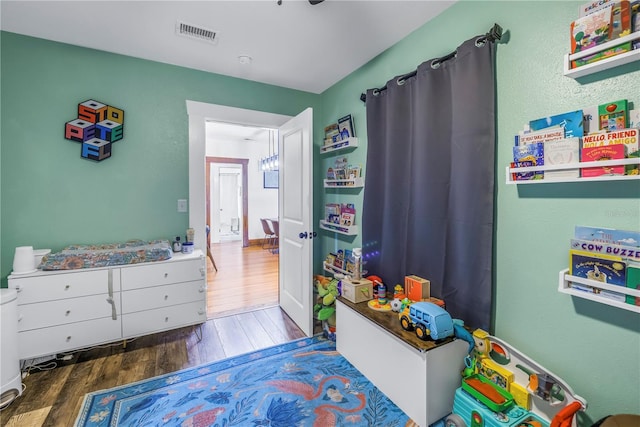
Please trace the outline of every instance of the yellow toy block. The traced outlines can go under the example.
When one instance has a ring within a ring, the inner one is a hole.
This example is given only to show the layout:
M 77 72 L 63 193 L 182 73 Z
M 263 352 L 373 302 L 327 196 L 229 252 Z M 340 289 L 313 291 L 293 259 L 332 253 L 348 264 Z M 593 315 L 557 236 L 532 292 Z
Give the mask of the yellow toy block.
M 516 404 L 522 407 L 528 411 L 531 411 L 530 394 L 527 389 L 523 386 L 516 382 L 512 382 L 509 391 L 513 397 Z

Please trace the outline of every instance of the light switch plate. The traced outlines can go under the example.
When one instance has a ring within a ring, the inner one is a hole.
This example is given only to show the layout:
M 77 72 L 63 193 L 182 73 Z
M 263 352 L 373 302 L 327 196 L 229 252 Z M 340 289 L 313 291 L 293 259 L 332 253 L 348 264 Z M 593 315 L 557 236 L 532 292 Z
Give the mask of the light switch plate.
M 187 200 L 185 199 L 178 199 L 177 204 L 177 211 L 180 212 L 187 212 Z

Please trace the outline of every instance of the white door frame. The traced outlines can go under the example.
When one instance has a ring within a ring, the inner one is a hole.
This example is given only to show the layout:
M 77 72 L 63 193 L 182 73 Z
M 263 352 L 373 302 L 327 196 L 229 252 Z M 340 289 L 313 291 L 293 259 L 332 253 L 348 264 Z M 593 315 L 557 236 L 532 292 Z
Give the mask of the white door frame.
M 194 247 L 202 250 L 206 254 L 206 229 L 205 167 L 206 147 L 206 121 L 211 120 L 226 123 L 272 128 L 278 128 L 288 121 L 293 116 L 288 116 L 215 104 L 211 104 L 188 100 L 186 104 L 189 120 L 189 227 L 194 229 L 195 233 L 194 242 Z

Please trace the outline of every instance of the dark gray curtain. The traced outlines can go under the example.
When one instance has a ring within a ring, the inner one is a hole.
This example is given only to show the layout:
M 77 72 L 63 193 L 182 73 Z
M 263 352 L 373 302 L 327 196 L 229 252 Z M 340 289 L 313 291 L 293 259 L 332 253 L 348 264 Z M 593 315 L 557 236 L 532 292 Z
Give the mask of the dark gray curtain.
M 494 161 L 495 129 L 494 44 L 479 36 L 458 46 L 456 57 L 442 62 L 434 68 L 431 60 L 420 65 L 412 78 L 387 81 L 386 90 L 369 89 L 366 96 L 368 146 L 362 226 L 365 270 L 381 277 L 390 290 L 397 283 L 404 284 L 404 276 L 413 274 L 431 280 L 431 295 L 444 299 L 447 311 L 454 317 L 464 320 L 466 325 L 490 330 L 492 303 L 492 269 L 494 202 Z

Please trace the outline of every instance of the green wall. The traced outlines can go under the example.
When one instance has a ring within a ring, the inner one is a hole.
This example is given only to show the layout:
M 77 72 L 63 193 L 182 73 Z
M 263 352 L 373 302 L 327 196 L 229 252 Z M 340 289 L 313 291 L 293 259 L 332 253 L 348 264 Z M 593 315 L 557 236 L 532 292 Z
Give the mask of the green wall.
M 640 230 L 640 182 L 565 183 L 515 186 L 505 184 L 505 168 L 510 160 L 513 136 L 529 120 L 624 98 L 640 106 L 640 67 L 638 62 L 576 81 L 562 75 L 563 56 L 569 49 L 569 24 L 578 15 L 578 6 L 584 2 L 477 2 L 463 1 L 456 4 L 390 49 L 323 93 L 323 117 L 325 125 L 348 113 L 354 114 L 360 147 L 348 155 L 351 162 L 363 162 L 366 157 L 366 114 L 364 105 L 358 98 L 367 88 L 380 87 L 393 77 L 411 71 L 423 61 L 448 54 L 465 40 L 487 32 L 496 21 L 505 31 L 503 42 L 497 45 L 497 147 L 496 170 L 495 295 L 494 333 L 567 381 L 576 393 L 588 400 L 589 408 L 581 424 L 585 426 L 610 413 L 640 413 L 640 314 L 557 293 L 559 271 L 568 266 L 568 246 L 575 224 Z M 323 233 L 317 257 L 317 272 L 321 267 L 322 258 L 329 250 L 361 245 L 360 238 L 329 237 Z M 327 192 L 316 201 L 321 210 L 325 201 L 349 200 L 362 207 L 362 194 L 339 195 Z M 321 158 L 316 178 L 320 179 L 333 159 Z
M 1 37 L 2 150 L 1 186 L 1 275 L 4 286 L 11 269 L 15 247 L 24 245 L 59 250 L 68 244 L 112 242 L 135 238 L 148 239 L 171 238 L 183 234 L 188 226 L 188 213 L 177 213 L 177 199 L 188 199 L 188 119 L 185 100 L 191 100 L 294 116 L 308 106 L 319 112 L 319 95 L 243 80 L 2 32 Z M 64 124 L 77 117 L 77 103 L 93 99 L 125 110 L 124 139 L 114 144 L 111 158 L 97 162 L 80 158 L 80 143 L 64 140 Z

